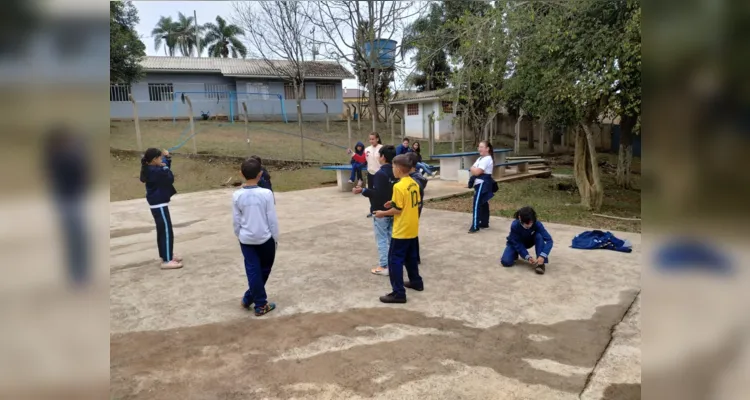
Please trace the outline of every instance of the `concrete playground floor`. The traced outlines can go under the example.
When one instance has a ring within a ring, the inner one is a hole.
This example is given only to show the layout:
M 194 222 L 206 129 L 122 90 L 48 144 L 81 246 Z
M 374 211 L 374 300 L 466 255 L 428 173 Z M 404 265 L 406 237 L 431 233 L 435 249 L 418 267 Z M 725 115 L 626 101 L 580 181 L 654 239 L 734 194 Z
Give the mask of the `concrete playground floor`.
M 377 257 L 371 219 L 365 217 L 370 206 L 366 198 L 327 188 L 276 194 L 281 233 L 276 262 L 266 290 L 278 309 L 259 319 L 238 305 L 247 285 L 240 250 L 231 228 L 231 189 L 176 195 L 170 207 L 176 238 L 175 251 L 185 258 L 183 270 L 160 271 L 152 219 L 144 199 L 110 204 L 110 399 L 640 399 L 640 234 L 616 233 L 634 243 L 634 252 L 627 254 L 604 250 L 582 251 L 569 248 L 572 237 L 587 228 L 545 223 L 555 240 L 547 275 L 537 276 L 526 262 L 504 269 L 499 262 L 510 220 L 493 217 L 490 229 L 471 236 L 466 233 L 470 218 L 467 214 L 425 209 L 420 222 L 421 268 L 426 291 L 409 293 L 407 305 L 384 305 L 377 298 L 391 291 L 388 278 L 370 274 Z M 466 191 L 456 183 L 432 181 L 426 190 L 428 198 Z

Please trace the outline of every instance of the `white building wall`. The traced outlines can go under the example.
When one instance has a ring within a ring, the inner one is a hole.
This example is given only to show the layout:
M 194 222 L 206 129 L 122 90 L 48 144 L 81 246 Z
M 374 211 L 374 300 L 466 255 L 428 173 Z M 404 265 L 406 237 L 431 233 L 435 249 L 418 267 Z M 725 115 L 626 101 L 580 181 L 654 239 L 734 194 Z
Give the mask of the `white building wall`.
M 439 101 L 434 103 L 437 110 L 440 110 L 439 114 L 440 116 L 436 124 L 436 140 L 450 140 L 451 137 L 450 134 L 458 129 L 457 127 L 453 127 L 453 119 L 455 115 L 454 113 L 442 113 L 442 103 L 443 102 Z
M 405 121 L 405 132 L 406 136 L 418 138 L 423 138 L 423 121 L 422 119 L 424 114 L 423 105 L 419 104 L 419 115 L 406 115 L 407 105 L 404 105 Z

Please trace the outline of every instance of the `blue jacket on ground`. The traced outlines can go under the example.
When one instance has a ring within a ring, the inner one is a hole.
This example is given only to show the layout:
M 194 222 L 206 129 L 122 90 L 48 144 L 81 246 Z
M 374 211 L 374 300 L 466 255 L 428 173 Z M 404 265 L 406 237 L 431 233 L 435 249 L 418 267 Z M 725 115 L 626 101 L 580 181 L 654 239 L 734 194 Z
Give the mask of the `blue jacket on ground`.
M 517 219 L 512 222 L 509 236 L 507 238 L 507 245 L 512 247 L 523 259 L 527 259 L 529 255 L 527 248 L 533 246 L 535 242 L 535 235 L 540 234 L 544 240 L 545 244 L 542 253 L 537 255 L 543 257 L 548 257 L 553 246 L 553 240 L 551 236 L 540 221 L 536 221 L 529 229 L 524 228 L 519 220 Z
M 632 245 L 627 241 L 616 238 L 611 232 L 605 232 L 598 230 L 594 230 L 592 231 L 586 231 L 578 235 L 573 238 L 571 247 L 578 249 L 606 249 L 628 253 L 632 251 Z
M 149 205 L 156 205 L 168 203 L 173 195 L 177 193 L 173 185 L 174 181 L 174 176 L 171 170 L 171 158 L 167 157 L 162 157 L 162 161 L 167 165 L 159 166 L 148 165 L 145 179 L 146 197 Z

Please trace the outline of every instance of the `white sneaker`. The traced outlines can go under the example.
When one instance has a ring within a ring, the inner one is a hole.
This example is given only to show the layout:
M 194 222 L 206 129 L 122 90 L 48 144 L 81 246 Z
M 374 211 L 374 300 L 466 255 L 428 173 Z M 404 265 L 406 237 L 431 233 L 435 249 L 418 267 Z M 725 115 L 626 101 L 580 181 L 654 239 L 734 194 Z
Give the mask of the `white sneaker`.
M 182 263 L 181 263 L 177 261 L 174 260 L 161 264 L 161 269 L 178 269 L 183 267 Z
M 372 273 L 376 275 L 387 276 L 389 276 L 389 270 L 386 268 L 377 267 L 377 268 L 371 270 Z

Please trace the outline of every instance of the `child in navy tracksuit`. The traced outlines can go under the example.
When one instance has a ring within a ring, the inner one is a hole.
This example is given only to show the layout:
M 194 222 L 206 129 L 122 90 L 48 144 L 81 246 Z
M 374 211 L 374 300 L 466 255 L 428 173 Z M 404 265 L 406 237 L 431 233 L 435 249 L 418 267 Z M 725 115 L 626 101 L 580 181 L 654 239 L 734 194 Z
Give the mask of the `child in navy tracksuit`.
M 360 186 L 363 180 L 362 175 L 362 166 L 367 166 L 367 160 L 364 152 L 365 148 L 363 142 L 357 142 L 357 143 L 353 152 L 350 148 L 347 153 L 351 154 L 351 158 L 350 162 L 352 166 L 352 171 L 350 176 L 349 183 L 354 183 L 356 177 Z
M 146 198 L 151 210 L 156 226 L 159 255 L 162 260 L 161 269 L 174 269 L 182 267 L 181 258 L 173 253 L 174 244 L 174 234 L 168 206 L 171 198 L 177 192 L 173 186 L 174 176 L 171 170 L 171 158 L 168 151 L 149 147 L 141 160 L 140 180 L 146 185 Z
M 553 245 L 553 241 L 551 236 L 545 228 L 542 223 L 537 220 L 537 216 L 533 208 L 527 206 L 520 209 L 513 215 L 515 219 L 512 223 L 509 236 L 507 238 L 507 245 L 501 258 L 501 264 L 506 267 L 511 267 L 519 255 L 524 259 L 535 265 L 535 270 L 537 274 L 544 274 L 546 269 L 545 266 L 548 262 L 548 258 Z M 536 258 L 530 255 L 527 250 L 535 246 Z
M 273 191 L 272 183 L 271 180 L 271 176 L 268 172 L 265 167 L 262 166 L 262 161 L 260 157 L 256 155 L 250 157 L 258 162 L 261 166 L 261 176 L 257 186 Z

